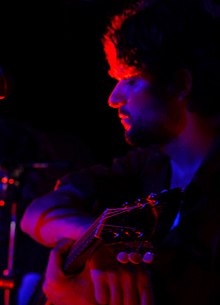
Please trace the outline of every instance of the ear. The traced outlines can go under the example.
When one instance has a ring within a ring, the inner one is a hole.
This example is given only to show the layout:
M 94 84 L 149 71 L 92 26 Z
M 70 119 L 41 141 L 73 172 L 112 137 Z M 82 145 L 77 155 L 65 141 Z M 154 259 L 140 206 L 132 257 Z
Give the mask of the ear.
M 187 69 L 178 69 L 176 73 L 176 86 L 178 98 L 180 101 L 185 99 L 190 93 L 192 88 L 192 76 L 191 72 Z

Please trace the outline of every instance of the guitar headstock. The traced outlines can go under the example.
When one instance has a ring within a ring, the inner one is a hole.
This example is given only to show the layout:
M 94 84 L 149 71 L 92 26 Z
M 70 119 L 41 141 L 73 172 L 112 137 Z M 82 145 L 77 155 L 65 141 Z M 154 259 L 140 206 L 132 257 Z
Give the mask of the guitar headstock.
M 147 197 L 139 198 L 132 203 L 126 202 L 119 208 L 111 209 L 107 209 L 103 214 L 96 232 L 96 237 L 101 239 L 106 243 L 111 245 L 116 250 L 118 260 L 123 263 L 127 262 L 132 253 L 132 258 L 129 259 L 134 263 L 138 263 L 141 256 L 145 262 L 149 263 L 153 257 L 157 243 L 158 243 L 171 227 L 178 210 L 180 202 L 182 198 L 182 191 L 179 187 L 171 190 L 164 190 L 158 194 L 150 193 Z M 166 215 L 165 224 L 163 222 Z
M 64 272 L 69 273 L 76 272 L 92 254 L 101 243 L 105 243 L 111 246 L 116 251 L 117 260 L 123 263 L 131 262 L 135 264 L 141 260 L 147 263 L 151 263 L 154 254 L 155 248 L 160 240 L 165 236 L 172 225 L 182 199 L 182 191 L 179 187 L 169 190 L 164 190 L 158 194 L 152 193 L 145 197 L 137 199 L 132 203 L 126 202 L 118 208 L 107 208 L 96 220 L 79 240 L 74 245 L 67 258 L 64 268 Z

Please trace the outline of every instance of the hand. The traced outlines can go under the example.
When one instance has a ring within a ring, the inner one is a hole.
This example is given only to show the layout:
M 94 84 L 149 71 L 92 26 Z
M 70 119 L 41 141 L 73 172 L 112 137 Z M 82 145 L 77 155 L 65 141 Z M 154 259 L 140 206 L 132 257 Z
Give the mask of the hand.
M 63 263 L 65 254 L 67 254 L 73 242 L 72 240 L 66 240 L 59 243 L 55 248 L 51 250 L 45 275 L 43 286 L 43 291 L 46 296 L 48 300 L 46 304 L 61 305 L 96 305 L 93 292 L 93 288 L 92 283 L 90 277 L 89 271 L 86 267 L 81 274 L 71 276 L 67 276 L 63 273 L 62 268 Z
M 146 265 L 135 265 L 131 263 L 124 265 L 116 261 L 114 253 L 112 249 L 104 245 L 102 245 L 93 255 L 89 261 L 88 264 L 90 271 L 91 277 L 94 287 L 94 292 L 96 301 L 98 304 L 121 305 L 153 305 L 154 301 L 149 270 L 146 269 Z

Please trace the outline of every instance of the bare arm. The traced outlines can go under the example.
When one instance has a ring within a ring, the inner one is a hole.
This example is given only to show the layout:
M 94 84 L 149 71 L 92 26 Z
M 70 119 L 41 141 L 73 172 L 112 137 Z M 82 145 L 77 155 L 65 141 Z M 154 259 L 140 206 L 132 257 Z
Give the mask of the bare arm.
M 92 217 L 87 214 L 83 209 L 84 203 L 83 196 L 75 189 L 75 194 L 71 187 L 71 191 L 66 187 L 53 191 L 32 201 L 30 205 L 26 209 L 22 217 L 20 224 L 21 230 L 38 242 L 48 247 L 53 247 L 60 240 L 64 238 L 70 238 L 74 240 L 78 239 L 93 221 Z M 74 209 L 74 203 L 78 207 Z

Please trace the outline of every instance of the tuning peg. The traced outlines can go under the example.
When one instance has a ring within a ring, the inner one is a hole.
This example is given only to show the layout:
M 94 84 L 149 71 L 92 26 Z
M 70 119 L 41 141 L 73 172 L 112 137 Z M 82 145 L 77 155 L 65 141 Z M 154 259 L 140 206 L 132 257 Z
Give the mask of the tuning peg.
M 142 260 L 143 262 L 148 264 L 152 263 L 152 262 L 154 258 L 154 253 L 149 251 L 147 251 L 144 255 Z
M 142 259 L 141 255 L 139 253 L 135 252 L 132 252 L 128 254 L 128 259 L 131 263 L 136 264 L 137 264 L 141 263 Z
M 125 252 L 119 252 L 117 255 L 117 261 L 123 264 L 124 264 L 128 263 L 129 259 L 128 258 L 128 254 Z

